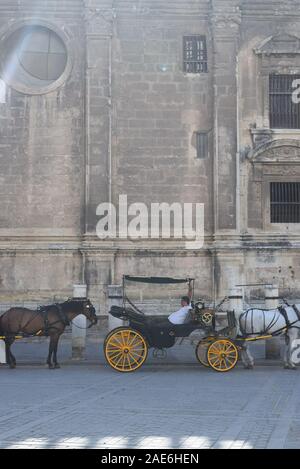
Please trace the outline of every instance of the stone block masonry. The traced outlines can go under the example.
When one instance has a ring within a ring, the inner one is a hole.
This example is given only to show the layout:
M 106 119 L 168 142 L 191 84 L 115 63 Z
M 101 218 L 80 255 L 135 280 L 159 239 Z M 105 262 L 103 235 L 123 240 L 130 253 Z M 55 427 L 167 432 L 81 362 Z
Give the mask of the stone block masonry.
M 299 296 L 299 225 L 270 224 L 269 184 L 272 180 L 299 181 L 299 131 L 282 132 L 269 128 L 268 73 L 300 73 L 299 51 L 289 52 L 290 36 L 297 36 L 300 24 L 300 6 L 298 1 L 188 0 L 140 0 L 73 0 L 9 1 L 1 0 L 0 5 L 0 53 L 2 64 L 7 38 L 19 28 L 30 25 L 46 28 L 59 36 L 65 44 L 68 58 L 68 73 L 44 93 L 33 89 L 21 90 L 12 83 L 6 83 L 0 107 L 0 303 L 39 300 L 72 295 L 72 284 L 87 283 L 89 296 L 101 314 L 107 314 L 108 285 L 119 284 L 124 273 L 139 275 L 196 276 L 196 294 L 210 301 L 222 299 L 236 283 L 278 283 L 280 293 L 295 297 Z M 95 231 L 97 222 L 96 207 L 103 202 L 117 202 L 120 194 L 127 194 L 129 202 L 205 203 L 205 244 L 202 250 L 188 252 L 179 240 L 98 240 Z M 207 72 L 195 74 L 183 72 L 183 36 L 205 35 L 207 48 Z M 208 133 L 207 156 L 197 159 L 196 132 Z M 247 295 L 263 296 L 265 292 L 248 290 Z M 266 50 L 272 50 L 271 58 L 266 54 Z

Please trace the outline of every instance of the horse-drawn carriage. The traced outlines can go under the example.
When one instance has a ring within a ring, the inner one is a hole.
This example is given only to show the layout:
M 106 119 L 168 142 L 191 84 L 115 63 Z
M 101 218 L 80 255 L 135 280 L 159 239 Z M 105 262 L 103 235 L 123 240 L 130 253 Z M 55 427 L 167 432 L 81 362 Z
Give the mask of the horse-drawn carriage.
M 106 360 L 113 369 L 122 372 L 131 372 L 140 368 L 147 358 L 149 348 L 153 348 L 156 356 L 164 354 L 165 349 L 173 347 L 177 339 L 189 338 L 194 331 L 200 331 L 201 335 L 195 350 L 197 359 L 201 364 L 220 372 L 225 372 L 234 368 L 240 355 L 246 368 L 253 368 L 253 360 L 248 349 L 250 343 L 257 340 L 263 340 L 282 335 L 285 335 L 285 368 L 296 369 L 299 353 L 295 354 L 295 345 L 299 347 L 297 339 L 300 327 L 300 304 L 281 306 L 272 310 L 268 310 L 251 308 L 241 313 L 225 310 L 227 322 L 225 327 L 218 329 L 217 324 L 218 307 L 213 309 L 205 307 L 203 300 L 193 301 L 194 279 L 190 278 L 183 279 L 164 277 L 135 277 L 127 275 L 123 277 L 123 306 L 113 306 L 110 311 L 111 315 L 128 323 L 110 331 L 104 342 L 104 352 Z M 60 368 L 57 359 L 57 348 L 59 339 L 65 328 L 78 314 L 84 314 L 90 322 L 89 328 L 97 322 L 96 310 L 88 298 L 72 298 L 62 303 L 56 303 L 33 310 L 20 307 L 12 307 L 0 317 L 0 338 L 5 344 L 7 362 L 12 369 L 17 365 L 10 348 L 15 339 L 33 336 L 50 336 L 49 351 L 47 361 L 49 368 Z M 191 308 L 184 323 L 176 324 L 169 321 L 166 316 L 145 314 L 129 299 L 125 286 L 129 282 L 164 285 L 188 284 L 191 295 Z
M 155 353 L 163 353 L 163 350 L 174 346 L 176 339 L 189 337 L 193 333 L 200 330 L 203 336 L 198 342 L 195 352 L 198 360 L 202 365 L 211 367 L 217 371 L 228 371 L 236 365 L 238 358 L 238 347 L 230 337 L 235 325 L 234 316 L 231 311 L 227 313 L 228 325 L 219 331 L 216 330 L 216 319 L 214 310 L 206 307 L 202 301 L 195 302 L 191 298 L 191 309 L 184 324 L 172 324 L 165 316 L 155 315 L 147 315 L 136 306 L 128 297 L 126 291 L 127 282 L 133 282 L 153 284 L 182 284 L 187 283 L 193 297 L 194 287 L 194 279 L 190 278 L 184 279 L 160 277 L 134 277 L 129 275 L 123 277 L 123 306 L 113 306 L 110 311 L 111 315 L 128 323 L 114 329 L 107 335 L 104 344 L 104 352 L 106 360 L 113 369 L 122 372 L 131 372 L 140 368 L 147 358 L 149 348 L 153 348 Z
M 217 328 L 218 309 L 226 298 L 215 309 L 207 308 L 201 300 L 194 302 L 193 298 L 194 290 L 194 278 L 178 279 L 159 277 L 141 277 L 123 276 L 123 306 L 113 306 L 109 313 L 117 318 L 124 320 L 127 324 L 112 330 L 107 336 L 104 343 L 104 353 L 107 361 L 111 367 L 120 372 L 131 372 L 140 368 L 147 358 L 149 348 L 153 348 L 156 354 L 162 354 L 165 349 L 174 346 L 176 339 L 189 337 L 195 331 L 201 331 L 201 337 L 198 341 L 195 351 L 197 360 L 205 367 L 209 367 L 219 372 L 226 372 L 234 369 L 240 356 L 246 368 L 253 368 L 254 361 L 249 350 L 249 344 L 258 340 L 265 340 L 280 336 L 285 336 L 284 368 L 296 369 L 294 354 L 300 327 L 300 304 L 289 305 L 283 298 L 285 304 L 271 310 L 250 308 L 240 313 L 234 311 L 226 310 L 222 313 L 226 321 L 225 327 Z M 165 316 L 147 315 L 136 306 L 127 296 L 125 286 L 128 281 L 157 284 L 178 284 L 189 283 L 189 289 L 192 293 L 191 310 L 184 324 L 172 324 Z

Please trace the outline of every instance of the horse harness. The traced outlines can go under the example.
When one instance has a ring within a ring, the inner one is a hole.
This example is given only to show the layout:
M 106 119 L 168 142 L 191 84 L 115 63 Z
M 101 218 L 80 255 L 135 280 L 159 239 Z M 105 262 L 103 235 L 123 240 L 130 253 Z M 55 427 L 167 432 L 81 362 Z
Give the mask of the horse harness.
M 23 328 L 24 329 L 35 319 L 39 316 L 42 316 L 44 323 L 44 327 L 35 333 L 36 336 L 40 336 L 43 335 L 48 336 L 51 329 L 55 329 L 60 330 L 54 325 L 62 322 L 65 327 L 70 325 L 70 321 L 67 316 L 62 307 L 59 303 L 56 303 L 51 305 L 38 307 L 35 316 L 29 320 Z M 49 312 L 54 306 L 57 311 L 59 318 L 58 320 L 50 323 L 49 318 Z M 19 328 L 21 331 L 21 324 Z
M 285 321 L 286 325 L 270 335 L 276 336 L 281 334 L 285 329 L 287 333 L 287 329 L 295 328 L 300 329 L 300 326 L 295 326 L 296 322 L 300 322 L 300 312 L 295 304 L 291 306 L 296 314 L 298 320 L 291 322 L 288 317 L 285 307 L 281 305 L 277 308 L 278 312 L 282 315 Z M 239 321 L 240 329 L 243 335 L 246 335 L 246 332 L 242 326 L 241 321 L 241 317 L 246 313 L 245 325 L 247 321 L 247 316 L 250 311 L 252 311 L 251 322 L 252 334 L 256 334 L 260 333 L 264 334 L 268 334 L 270 330 L 278 321 L 278 316 L 276 320 L 276 313 L 266 328 L 265 321 L 265 315 L 264 318 L 264 328 L 263 332 L 254 332 L 253 317 L 253 309 L 251 309 L 239 317 Z
M 39 336 L 43 331 L 44 335 L 49 335 L 50 328 L 51 329 L 58 329 L 54 327 L 52 327 L 56 324 L 62 322 L 65 327 L 69 325 L 70 325 L 70 321 L 67 316 L 62 307 L 59 303 L 55 303 L 55 304 L 47 306 L 42 306 L 38 308 L 37 312 L 43 317 L 44 321 L 44 329 L 40 332 Z M 60 319 L 56 321 L 51 323 L 49 321 L 49 316 L 48 318 L 49 310 L 54 307 L 55 307 L 57 311 L 59 318 Z
M 292 322 L 289 319 L 286 310 L 284 306 L 279 306 L 278 310 L 279 310 L 280 313 L 284 318 L 286 322 L 286 329 L 295 328 L 300 329 L 300 327 L 294 325 L 298 322 L 300 322 L 300 312 L 295 304 L 293 305 L 291 305 L 298 319 Z

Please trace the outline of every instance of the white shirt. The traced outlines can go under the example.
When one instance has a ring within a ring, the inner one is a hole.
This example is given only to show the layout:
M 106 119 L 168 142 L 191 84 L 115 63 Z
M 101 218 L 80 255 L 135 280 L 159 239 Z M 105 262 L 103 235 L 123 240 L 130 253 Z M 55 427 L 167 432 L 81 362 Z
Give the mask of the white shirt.
M 190 305 L 188 305 L 183 307 L 182 307 L 177 311 L 168 316 L 168 320 L 174 324 L 181 324 L 185 323 L 186 318 L 188 313 L 190 309 L 192 309 Z

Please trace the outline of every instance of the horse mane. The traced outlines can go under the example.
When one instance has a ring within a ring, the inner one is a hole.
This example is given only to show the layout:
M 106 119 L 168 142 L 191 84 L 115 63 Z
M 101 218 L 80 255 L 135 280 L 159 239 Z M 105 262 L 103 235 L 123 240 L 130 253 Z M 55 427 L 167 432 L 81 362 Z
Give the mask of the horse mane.
M 80 302 L 83 302 L 88 300 L 88 298 L 86 297 L 71 297 L 63 303 L 78 302 L 76 303 Z
M 76 307 L 75 308 L 79 306 L 83 303 L 87 301 L 87 298 L 77 297 L 79 298 L 73 297 L 75 298 L 70 298 L 62 303 L 59 304 L 63 307 L 66 306 Z
M 85 296 L 84 298 L 82 297 L 75 297 L 73 298 L 67 298 L 69 299 L 64 302 L 65 303 L 80 303 L 88 301 L 88 300 Z

